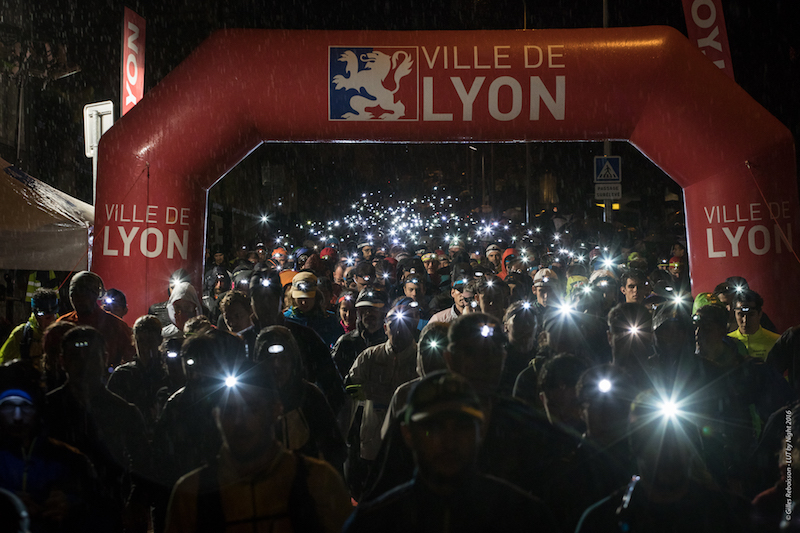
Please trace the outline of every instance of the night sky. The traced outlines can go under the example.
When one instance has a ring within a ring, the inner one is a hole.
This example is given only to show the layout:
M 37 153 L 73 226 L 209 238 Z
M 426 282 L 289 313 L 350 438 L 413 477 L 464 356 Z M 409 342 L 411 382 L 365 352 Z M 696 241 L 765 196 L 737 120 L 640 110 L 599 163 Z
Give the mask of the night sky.
M 257 28 L 376 30 L 572 28 L 602 27 L 602 4 L 599 0 L 401 1 L 325 1 L 269 2 L 250 0 L 213 1 L 207 0 L 149 1 L 89 0 L 78 4 L 73 0 L 3 0 L 3 38 L 20 37 L 40 52 L 43 41 L 65 46 L 67 65 L 79 65 L 80 73 L 58 80 L 28 79 L 25 92 L 27 145 L 18 160 L 12 147 L 2 146 L 2 155 L 40 178 L 87 201 L 91 199 L 91 161 L 83 156 L 82 105 L 108 99 L 119 105 L 121 19 L 125 4 L 147 19 L 145 91 L 153 87 L 215 30 L 228 27 Z M 391 191 L 400 182 L 423 188 L 435 182 L 447 186 L 456 193 L 476 188 L 476 167 L 465 145 L 409 146 L 271 145 L 258 150 L 212 191 L 211 202 L 220 205 L 229 226 L 231 206 L 250 214 L 274 208 L 279 197 L 296 194 L 296 200 L 283 204 L 286 219 L 308 217 L 308 205 L 327 215 L 335 214 L 343 203 L 365 190 Z M 800 119 L 798 52 L 800 9 L 797 2 L 738 0 L 725 3 L 725 15 L 736 81 L 797 136 Z M 603 149 L 599 143 L 564 146 L 538 146 L 534 151 L 537 176 L 554 172 L 564 191 L 574 190 L 570 181 L 589 173 L 589 161 Z M 681 1 L 609 0 L 609 26 L 671 25 L 685 34 L 686 30 Z M 493 199 L 498 212 L 515 206 L 505 198 L 519 198 L 520 148 L 496 148 L 492 170 L 501 190 Z M 645 202 L 658 200 L 676 187 L 644 158 L 632 153 L 626 160 L 626 169 L 639 169 L 650 185 L 632 185 Z M 580 210 L 593 202 L 581 188 L 577 194 L 559 199 L 570 209 Z M 226 229 L 225 242 L 248 238 Z M 615 145 L 616 152 L 636 152 L 628 147 Z M 479 205 L 479 193 L 472 206 Z

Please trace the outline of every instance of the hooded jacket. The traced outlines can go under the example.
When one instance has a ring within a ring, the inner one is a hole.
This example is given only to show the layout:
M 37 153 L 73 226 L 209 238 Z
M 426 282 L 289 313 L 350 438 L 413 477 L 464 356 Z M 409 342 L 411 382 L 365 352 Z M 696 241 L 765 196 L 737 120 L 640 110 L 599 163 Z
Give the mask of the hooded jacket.
M 507 248 L 502 255 L 501 262 L 501 272 L 497 275 L 500 279 L 504 280 L 508 274 L 506 263 L 506 259 L 510 256 L 518 256 L 516 248 Z
M 167 310 L 169 317 L 171 323 L 162 328 L 162 336 L 164 340 L 183 337 L 183 332 L 179 330 L 175 324 L 175 313 L 174 304 L 179 300 L 185 300 L 191 302 L 195 307 L 195 316 L 202 314 L 202 308 L 196 292 L 194 288 L 191 284 L 183 282 L 176 284 L 171 294 L 167 304 Z

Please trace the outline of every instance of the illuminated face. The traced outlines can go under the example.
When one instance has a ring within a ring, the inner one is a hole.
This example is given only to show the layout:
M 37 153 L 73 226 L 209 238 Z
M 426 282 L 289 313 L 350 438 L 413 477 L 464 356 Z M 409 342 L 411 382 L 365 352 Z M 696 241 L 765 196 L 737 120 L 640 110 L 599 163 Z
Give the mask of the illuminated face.
M 487 259 L 494 265 L 498 267 L 500 267 L 502 254 L 499 251 L 493 250 L 486 254 Z
M 533 291 L 536 296 L 538 302 L 542 307 L 547 307 L 548 303 L 553 303 L 554 299 L 554 293 L 552 287 L 548 286 L 539 286 L 533 288 Z
M 418 303 L 424 295 L 424 289 L 422 283 L 406 283 L 404 286 L 404 295 L 412 299 Z
M 362 249 L 362 256 L 364 260 L 371 260 L 373 257 L 374 252 L 374 248 L 371 246 L 364 246 Z
M 219 266 L 221 266 L 224 262 L 225 258 L 223 253 L 219 252 L 218 252 L 213 255 L 214 260 L 214 263 Z
M 737 301 L 734 307 L 734 312 L 739 332 L 744 335 L 751 335 L 757 332 L 760 327 L 760 322 L 762 314 L 763 314 L 761 310 L 756 308 L 752 302 L 741 302 Z
M 625 284 L 620 290 L 625 296 L 627 303 L 642 303 L 646 295 L 641 283 L 632 278 L 628 278 L 625 283 Z
M 339 305 L 339 316 L 341 321 L 351 327 L 355 327 L 356 317 L 356 313 L 354 305 L 352 298 L 349 300 L 342 300 Z
M 372 285 L 374 281 L 371 276 L 356 276 L 355 281 L 356 289 L 359 293 L 367 287 Z
M 435 260 L 431 260 L 424 263 L 426 270 L 429 275 L 434 275 L 437 271 L 439 268 L 439 262 Z
M 357 316 L 364 329 L 370 333 L 374 333 L 380 329 L 383 326 L 384 314 L 383 308 L 381 308 L 370 306 L 363 306 L 356 309 Z
M 465 298 L 461 290 L 457 289 L 456 287 L 451 290 L 451 296 L 454 301 L 454 303 L 459 312 L 463 312 L 466 302 Z M 461 287 L 463 288 L 463 284 Z
M 295 303 L 298 310 L 302 312 L 307 312 L 311 311 L 314 306 L 315 298 L 311 297 L 304 297 L 300 298 L 294 298 Z

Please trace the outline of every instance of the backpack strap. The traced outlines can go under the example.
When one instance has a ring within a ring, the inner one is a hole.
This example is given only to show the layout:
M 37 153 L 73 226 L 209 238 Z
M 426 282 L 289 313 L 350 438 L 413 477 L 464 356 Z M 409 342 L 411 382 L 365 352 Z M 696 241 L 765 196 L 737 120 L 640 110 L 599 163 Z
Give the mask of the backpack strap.
M 30 360 L 30 351 L 33 341 L 33 336 L 34 332 L 30 322 L 26 322 L 22 332 L 22 338 L 20 344 L 20 356 L 22 360 Z

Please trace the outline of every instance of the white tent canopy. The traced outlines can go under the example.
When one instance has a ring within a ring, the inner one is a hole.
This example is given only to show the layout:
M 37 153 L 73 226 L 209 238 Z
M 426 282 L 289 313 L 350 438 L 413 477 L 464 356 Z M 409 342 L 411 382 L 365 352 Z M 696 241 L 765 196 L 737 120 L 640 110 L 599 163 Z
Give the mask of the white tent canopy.
M 68 271 L 86 269 L 88 264 L 90 231 L 94 221 L 94 207 L 74 198 L 28 175 L 4 160 L 0 159 L 0 221 L 0 268 L 4 269 Z

